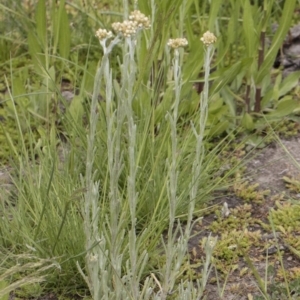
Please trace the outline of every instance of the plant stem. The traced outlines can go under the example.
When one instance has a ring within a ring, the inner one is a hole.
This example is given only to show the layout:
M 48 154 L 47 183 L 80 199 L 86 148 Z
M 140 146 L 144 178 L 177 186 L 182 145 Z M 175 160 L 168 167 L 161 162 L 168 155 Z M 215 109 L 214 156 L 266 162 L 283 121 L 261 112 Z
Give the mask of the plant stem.
M 261 47 L 259 47 L 258 54 L 258 70 L 259 70 L 262 64 L 264 59 L 265 43 L 265 31 L 262 31 L 260 37 L 260 41 Z M 261 110 L 261 87 L 257 87 L 256 90 L 255 99 L 255 103 L 254 112 L 259 113 Z

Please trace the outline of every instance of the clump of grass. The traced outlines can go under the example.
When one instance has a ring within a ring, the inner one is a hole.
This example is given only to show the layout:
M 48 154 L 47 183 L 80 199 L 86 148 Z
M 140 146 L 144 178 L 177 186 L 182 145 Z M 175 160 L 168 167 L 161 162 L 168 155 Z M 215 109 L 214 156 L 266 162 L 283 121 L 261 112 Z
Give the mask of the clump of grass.
M 47 273 L 51 269 L 56 268 L 60 268 L 59 264 L 52 259 L 42 259 L 32 254 L 25 253 L 18 255 L 13 255 L 9 254 L 3 248 L 2 251 L 7 255 L 2 257 L 2 261 L 0 265 L 0 298 L 4 300 L 9 298 L 10 291 L 11 292 L 21 288 L 28 287 L 32 289 L 36 285 L 46 280 Z M 12 265 L 8 268 L 6 266 L 8 265 Z

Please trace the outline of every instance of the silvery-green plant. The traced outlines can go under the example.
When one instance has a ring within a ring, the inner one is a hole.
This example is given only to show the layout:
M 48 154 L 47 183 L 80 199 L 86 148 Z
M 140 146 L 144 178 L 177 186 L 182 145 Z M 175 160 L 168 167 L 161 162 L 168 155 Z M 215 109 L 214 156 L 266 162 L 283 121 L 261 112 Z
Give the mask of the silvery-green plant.
M 204 86 L 203 91 L 200 96 L 199 122 L 196 126 L 192 122 L 192 127 L 194 135 L 196 139 L 196 146 L 195 157 L 192 170 L 192 183 L 190 189 L 190 200 L 191 202 L 195 201 L 197 194 L 199 186 L 199 179 L 201 172 L 202 163 L 205 155 L 203 142 L 204 136 L 205 126 L 207 121 L 208 113 L 209 87 L 210 66 L 214 51 L 214 46 L 212 45 L 216 42 L 216 38 L 213 33 L 207 31 L 201 39 L 205 47 L 204 70 Z M 196 128 L 198 124 L 198 129 Z
M 190 200 L 187 224 L 184 233 L 180 222 L 176 225 L 177 192 L 178 170 L 178 148 L 177 125 L 182 83 L 181 67 L 182 59 L 179 48 L 188 44 L 186 39 L 169 40 L 168 45 L 174 50 L 173 69 L 175 92 L 175 100 L 171 111 L 166 114 L 170 124 L 171 150 L 171 157 L 167 160 L 168 172 L 167 184 L 169 204 L 169 227 L 166 242 L 162 240 L 166 256 L 166 262 L 161 272 L 161 284 L 154 275 L 146 279 L 142 291 L 140 287 L 142 273 L 148 259 L 146 250 L 139 254 L 139 243 L 136 233 L 136 212 L 138 197 L 138 193 L 136 189 L 136 176 L 138 167 L 136 153 L 136 131 L 137 127 L 133 110 L 134 86 L 137 76 L 137 69 L 135 61 L 136 39 L 139 30 L 150 26 L 150 20 L 137 10 L 130 14 L 129 19 L 121 23 L 113 23 L 112 26 L 117 35 L 114 39 L 111 32 L 104 29 L 99 29 L 96 34 L 103 49 L 103 56 L 95 77 L 95 81 L 90 113 L 90 123 L 87 148 L 86 174 L 82 181 L 86 189 L 83 214 L 86 239 L 86 276 L 78 263 L 78 268 L 89 286 L 93 299 L 148 299 L 151 295 L 156 299 L 166 299 L 169 293 L 173 293 L 176 280 L 178 276 L 185 256 L 192 226 L 192 220 L 202 161 L 204 156 L 203 145 L 204 130 L 207 117 L 209 67 L 212 55 L 212 47 L 208 47 L 205 63 L 205 81 L 204 90 L 200 100 L 199 135 L 196 126 L 192 124 L 197 146 L 195 156 L 190 187 Z M 105 114 L 107 130 L 107 167 L 109 186 L 108 190 L 109 212 L 100 213 L 99 198 L 100 183 L 95 181 L 94 161 L 95 157 L 95 138 L 98 119 L 98 98 L 102 84 L 105 88 Z M 124 271 L 124 256 L 123 252 L 125 232 L 122 208 L 123 196 L 119 189 L 120 176 L 124 168 L 124 155 L 128 155 L 127 184 L 127 198 L 130 215 L 130 226 L 126 248 L 128 249 L 129 257 L 125 264 Z M 112 70 L 110 69 L 109 56 L 114 46 L 120 43 L 123 38 L 123 59 L 120 68 L 121 74 L 120 87 L 116 104 L 114 100 Z M 207 274 L 212 251 L 207 257 L 204 270 Z M 154 295 L 152 286 L 155 282 L 160 287 L 160 291 Z M 179 285 L 178 293 L 188 293 L 184 285 Z M 205 44 L 214 42 L 213 35 L 208 37 L 206 37 Z M 124 130 L 126 126 L 126 149 L 124 153 Z M 201 286 L 203 291 L 206 281 L 203 281 Z
M 169 210 L 169 225 L 166 243 L 162 238 L 162 242 L 166 253 L 166 261 L 163 271 L 163 279 L 161 295 L 161 299 L 166 299 L 167 295 L 173 291 L 174 285 L 183 260 L 186 253 L 187 242 L 190 235 L 183 235 L 180 223 L 179 222 L 174 231 L 176 209 L 178 204 L 177 193 L 177 189 L 178 173 L 177 164 L 178 144 L 177 131 L 178 111 L 180 99 L 182 82 L 181 69 L 182 60 L 180 58 L 180 47 L 186 46 L 188 43 L 186 39 L 182 38 L 175 39 L 169 39 L 168 46 L 174 49 L 173 71 L 175 95 L 175 99 L 172 113 L 167 113 L 167 118 L 169 119 L 171 131 L 171 158 L 167 161 L 169 172 L 168 188 Z M 176 242 L 176 239 L 179 232 L 180 236 Z
M 163 282 L 161 288 L 160 299 L 166 299 L 168 294 L 173 293 L 174 286 L 184 258 L 187 252 L 188 242 L 192 227 L 192 220 L 196 197 L 198 192 L 202 163 L 205 155 L 203 143 L 204 133 L 208 112 L 208 99 L 210 65 L 214 49 L 212 44 L 216 42 L 216 38 L 211 32 L 206 32 L 201 39 L 201 40 L 207 48 L 204 63 L 204 70 L 205 76 L 204 85 L 204 89 L 200 99 L 200 108 L 198 129 L 192 124 L 193 131 L 196 141 L 196 149 L 192 172 L 192 180 L 190 184 L 190 200 L 188 208 L 188 216 L 184 234 L 179 221 L 177 226 L 175 226 L 175 214 L 178 201 L 177 196 L 177 180 L 178 176 L 177 163 L 177 156 L 178 152 L 177 143 L 177 125 L 179 101 L 182 82 L 181 73 L 181 65 L 179 48 L 187 45 L 187 39 L 169 39 L 168 45 L 174 49 L 173 72 L 174 81 L 175 99 L 173 109 L 173 114 L 169 113 L 167 115 L 170 122 L 171 132 L 171 158 L 168 162 L 169 170 L 168 195 L 169 201 L 169 226 L 167 238 L 167 243 L 162 239 L 166 254 L 166 263 L 162 271 L 163 275 Z M 201 282 L 198 282 L 198 293 L 185 289 L 181 283 L 178 287 L 179 296 L 188 299 L 199 299 L 199 294 L 202 294 L 205 288 L 208 276 L 211 269 L 210 265 L 213 249 L 215 245 L 215 240 L 209 239 L 204 247 L 206 255 Z
M 121 23 L 113 23 L 112 27 L 118 34 L 110 43 L 108 47 L 106 44 L 108 39 L 112 37 L 112 33 L 100 28 L 96 34 L 103 49 L 103 58 L 96 74 L 90 114 L 90 129 L 88 138 L 86 178 L 84 183 L 86 187 L 84 218 L 86 238 L 86 256 L 87 276 L 83 273 L 82 269 L 78 266 L 88 285 L 94 299 L 147 299 L 152 289 L 148 286 L 151 282 L 148 280 L 141 291 L 140 287 L 141 275 L 147 261 L 147 255 L 146 250 L 138 256 L 136 229 L 136 208 L 138 195 L 136 191 L 136 174 L 137 170 L 135 149 L 136 145 L 136 126 L 132 109 L 133 89 L 136 76 L 135 54 L 136 36 L 141 29 L 149 27 L 149 19 L 139 11 L 135 10 L 130 14 L 129 19 Z M 94 182 L 94 174 L 93 170 L 95 153 L 94 143 L 98 114 L 97 110 L 100 87 L 102 81 L 104 81 L 106 106 L 105 114 L 107 126 L 107 148 L 109 189 L 108 193 L 109 211 L 100 222 L 104 223 L 99 231 L 99 182 Z M 124 166 L 122 147 L 121 146 L 123 129 L 127 124 L 127 140 L 129 168 L 127 180 L 127 196 L 130 212 L 131 228 L 128 234 L 128 245 L 129 259 L 126 263 L 126 270 L 121 270 L 124 258 L 122 251 L 123 241 L 125 233 L 121 208 L 122 196 L 119 190 L 119 184 L 120 176 Z M 110 68 L 108 56 L 115 45 L 119 43 L 124 37 L 123 50 L 123 62 L 121 66 L 121 93 L 116 106 L 113 101 L 113 87 L 112 72 Z
M 103 78 L 109 76 L 109 60 L 108 56 L 113 48 L 120 40 L 118 36 L 110 43 L 108 47 L 106 45 L 107 40 L 112 37 L 112 33 L 102 29 L 99 29 L 96 33 L 97 36 L 103 49 L 103 57 L 95 77 L 94 89 L 91 103 L 89 131 L 88 137 L 87 150 L 86 173 L 84 178 L 82 178 L 82 182 L 86 189 L 84 200 L 84 207 L 83 212 L 86 243 L 85 248 L 87 252 L 86 257 L 87 276 L 84 275 L 78 263 L 77 266 L 84 277 L 88 285 L 94 299 L 101 299 L 98 297 L 102 296 L 101 285 L 108 286 L 107 277 L 103 275 L 101 282 L 99 279 L 99 272 L 105 268 L 108 257 L 108 253 L 106 250 L 106 241 L 99 231 L 99 207 L 98 203 L 99 199 L 99 182 L 94 182 L 95 173 L 94 168 L 94 155 L 96 150 L 95 147 L 95 137 L 98 118 L 98 98 Z M 110 98 L 108 94 L 108 102 Z M 109 91 L 112 89 L 111 85 Z
M 192 168 L 192 180 L 190 184 L 190 192 L 189 196 L 190 200 L 188 210 L 188 216 L 184 234 L 182 234 L 182 241 L 180 246 L 180 238 L 178 241 L 179 250 L 181 250 L 182 257 L 187 252 L 188 241 L 193 225 L 192 221 L 196 198 L 198 193 L 199 185 L 201 186 L 201 182 L 199 182 L 203 162 L 205 155 L 203 140 L 204 142 L 204 132 L 208 115 L 209 87 L 210 66 L 214 51 L 214 46 L 212 45 L 216 42 L 216 38 L 213 33 L 208 31 L 202 36 L 201 40 L 206 48 L 205 50 L 204 65 L 204 89 L 200 96 L 199 123 L 195 125 L 191 123 L 196 142 L 196 147 L 195 156 Z M 208 278 L 212 268 L 211 262 L 213 251 L 217 241 L 217 239 L 209 236 L 208 238 L 204 240 L 203 246 L 205 257 L 202 272 L 201 280 L 196 279 L 196 289 L 191 282 L 181 282 L 178 286 L 178 299 L 198 300 L 202 298 L 207 282 Z M 179 255 L 177 258 L 177 263 L 179 263 Z

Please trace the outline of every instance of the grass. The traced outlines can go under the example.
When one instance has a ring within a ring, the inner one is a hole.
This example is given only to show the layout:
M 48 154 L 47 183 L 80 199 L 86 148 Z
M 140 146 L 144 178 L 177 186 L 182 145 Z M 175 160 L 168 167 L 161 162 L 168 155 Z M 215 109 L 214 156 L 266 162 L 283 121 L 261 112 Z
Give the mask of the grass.
M 55 290 L 58 295 L 88 294 L 94 299 L 201 299 L 215 268 L 221 277 L 235 270 L 239 258 L 259 242 L 260 234 L 244 231 L 255 221 L 251 216 L 252 206 L 264 202 L 266 193 L 238 177 L 247 158 L 236 156 L 246 144 L 258 144 L 265 139 L 262 134 L 271 124 L 283 118 L 298 120 L 299 104 L 291 92 L 298 83 L 298 73 L 283 79 L 272 71 L 272 64 L 291 24 L 291 20 L 297 2 L 293 0 L 286 6 L 280 1 L 264 1 L 265 7 L 256 1 L 229 2 L 223 5 L 221 1 L 203 1 L 199 6 L 192 0 L 153 2 L 137 1 L 137 8 L 150 19 L 149 28 L 125 38 L 120 35 L 98 41 L 94 36 L 98 27 L 110 29 L 113 22 L 123 22 L 134 9 L 127 1 L 104 4 L 95 11 L 89 1 L 52 1 L 39 0 L 35 6 L 29 1 L 5 1 L 0 6 L 2 13 L 0 26 L 6 30 L 0 37 L 0 64 L 4 79 L 1 83 L 1 158 L 3 165 L 11 167 L 11 186 L 2 188 L 0 229 L 1 233 L 1 299 L 6 299 L 10 290 L 25 298 Z M 217 219 L 209 229 L 214 235 L 205 234 L 201 242 L 202 260 L 195 263 L 201 268 L 201 277 L 197 278 L 187 252 L 193 226 L 199 224 L 202 217 L 214 208 L 209 206 L 209 200 L 222 190 L 230 191 L 248 203 L 236 207 L 226 219 L 216 210 Z M 286 241 L 297 254 L 299 250 L 290 225 L 285 228 L 281 219 L 296 211 L 292 203 L 270 212 L 273 228 L 286 234 Z M 167 46 L 169 38 L 186 37 L 189 45 L 185 48 L 173 49 Z M 199 39 L 208 29 L 217 35 L 217 44 L 206 47 Z M 298 280 L 298 273 L 295 269 L 293 275 L 281 272 L 288 292 L 287 280 Z M 267 34 L 272 41 L 263 54 L 260 37 Z M 299 182 L 293 178 L 284 178 L 292 190 L 298 189 Z M 65 84 L 74 97 L 71 102 L 66 101 L 62 89 Z M 274 36 L 271 31 L 271 23 L 278 18 L 281 27 Z M 263 296 L 267 297 L 267 290 L 262 284 L 263 280 L 256 277 Z M 20 269 L 16 263 L 20 258 L 29 269 Z M 232 235 L 229 230 L 240 226 Z M 239 146 L 235 144 L 237 139 L 243 139 Z

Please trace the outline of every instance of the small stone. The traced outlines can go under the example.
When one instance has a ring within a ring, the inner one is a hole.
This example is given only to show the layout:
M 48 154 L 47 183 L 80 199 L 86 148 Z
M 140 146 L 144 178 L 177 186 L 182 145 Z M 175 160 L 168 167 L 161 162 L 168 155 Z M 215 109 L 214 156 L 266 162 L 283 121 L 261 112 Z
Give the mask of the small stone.
M 66 90 L 67 91 L 62 91 L 61 96 L 62 94 L 62 96 L 66 101 L 70 103 L 74 97 L 75 96 L 73 92 Z

